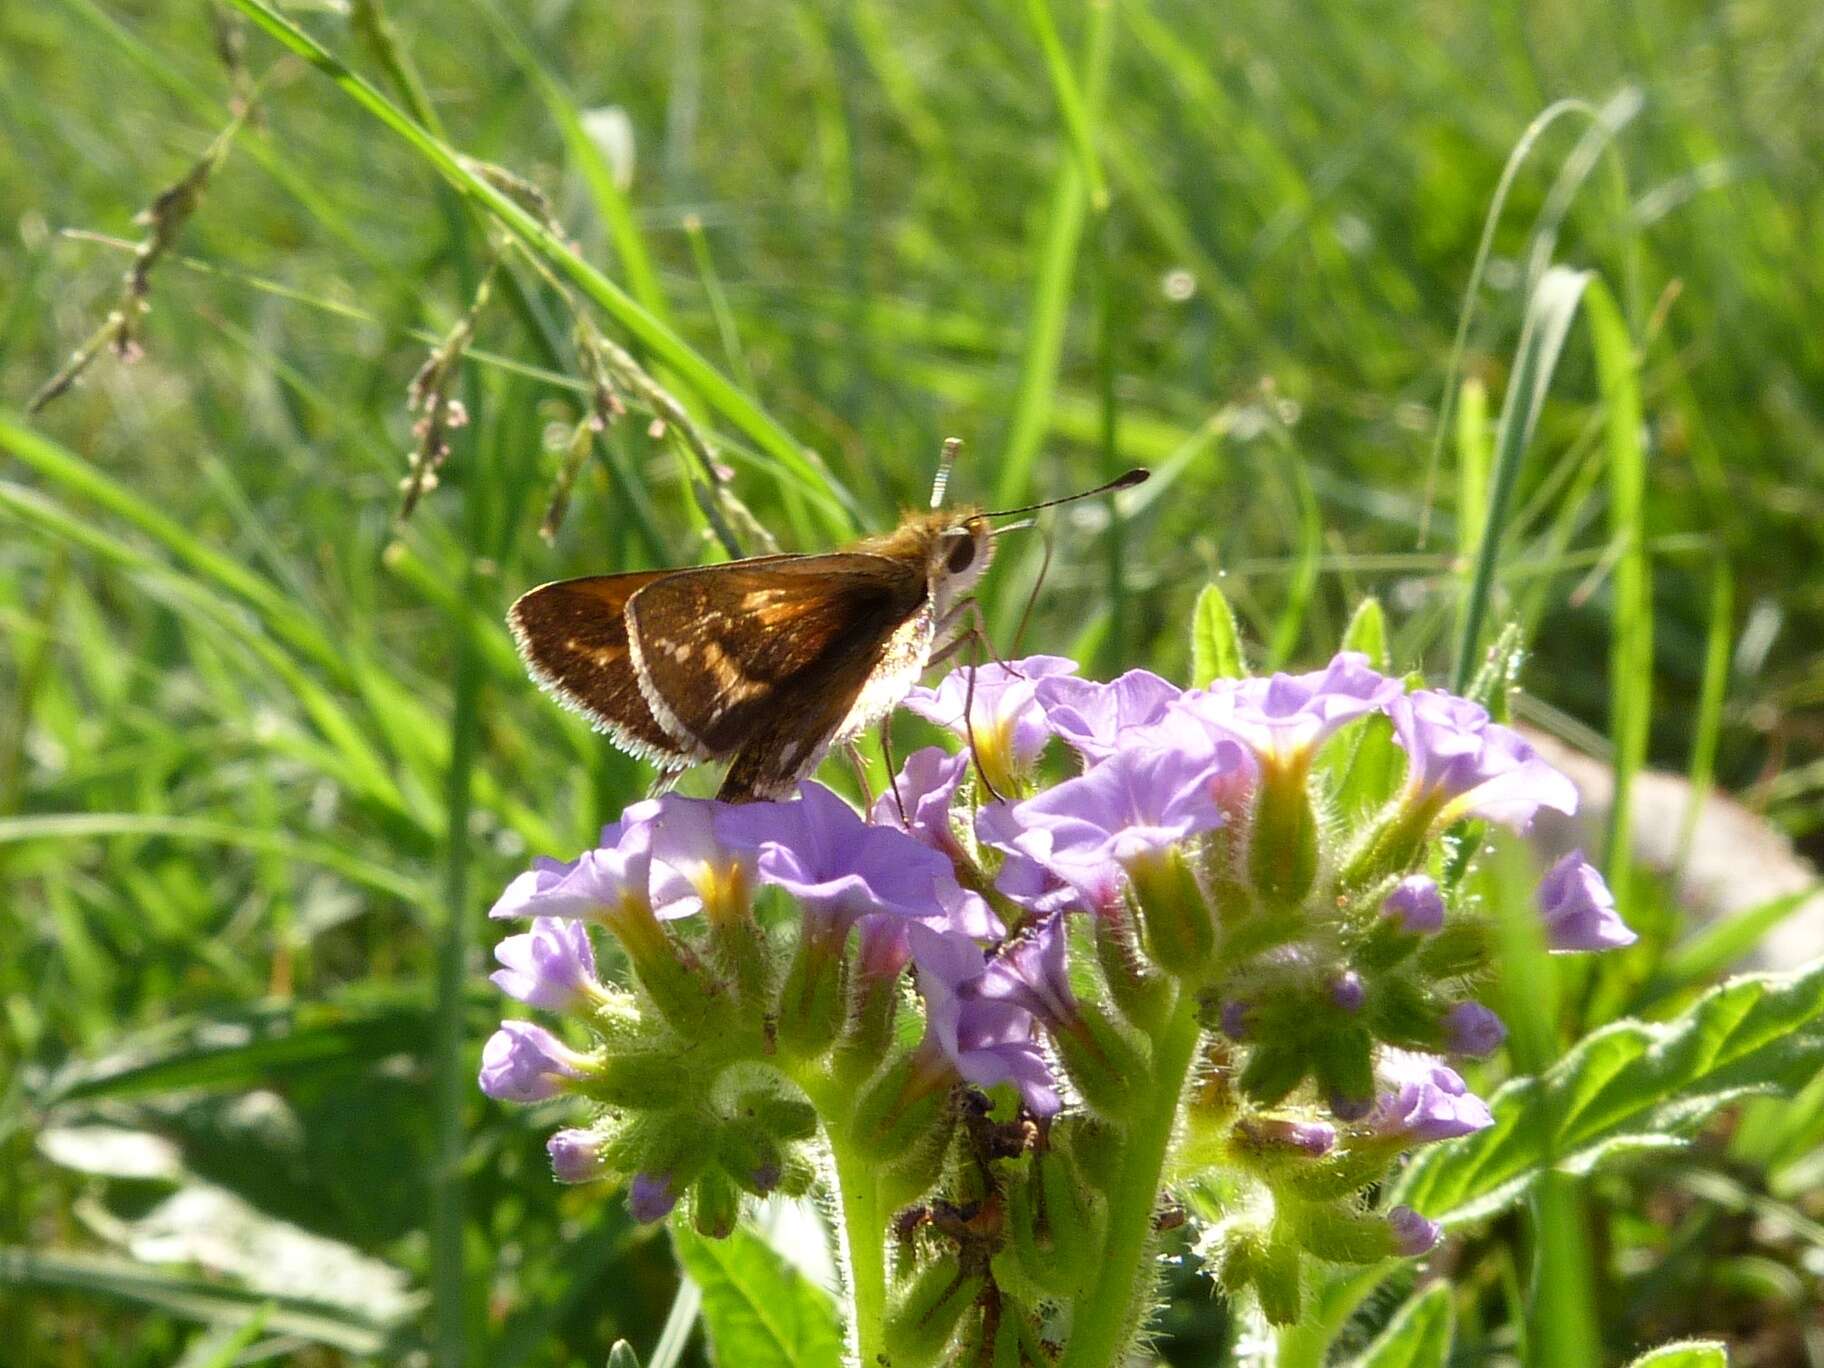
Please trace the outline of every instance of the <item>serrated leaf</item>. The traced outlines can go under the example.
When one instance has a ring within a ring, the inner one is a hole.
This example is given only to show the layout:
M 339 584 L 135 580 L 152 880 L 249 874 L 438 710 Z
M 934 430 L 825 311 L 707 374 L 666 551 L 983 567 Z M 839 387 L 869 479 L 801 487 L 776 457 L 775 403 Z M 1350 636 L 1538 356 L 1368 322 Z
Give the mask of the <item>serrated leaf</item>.
M 1370 596 L 1363 599 L 1356 609 L 1341 641 L 1341 650 L 1365 653 L 1374 669 L 1384 672 L 1390 670 L 1390 658 L 1384 609 L 1377 598 Z
M 1745 977 L 1727 983 L 1700 998 L 1686 1013 L 1661 1025 L 1621 1020 L 1585 1038 L 1543 1075 L 1509 1081 L 1490 1102 L 1495 1124 L 1479 1133 L 1423 1151 L 1402 1178 L 1392 1199 L 1452 1226 L 1483 1219 L 1511 1206 L 1548 1169 L 1582 1174 L 1617 1154 L 1677 1144 L 1721 1105 L 1750 1093 L 1803 1085 L 1824 1063 L 1824 962 L 1794 974 Z
M 1628 1368 L 1727 1368 L 1728 1360 L 1726 1346 L 1718 1341 L 1701 1341 L 1693 1340 L 1668 1344 L 1649 1351 L 1633 1360 Z
M 825 1292 L 804 1278 L 758 1236 L 739 1227 L 725 1240 L 706 1240 L 687 1230 L 673 1228 L 672 1237 L 681 1265 L 702 1290 L 701 1313 L 717 1363 L 724 1368 L 837 1368 L 842 1358 L 842 1336 L 835 1304 Z
M 1210 583 L 1200 592 L 1193 610 L 1192 631 L 1192 677 L 1194 686 L 1201 688 L 1220 678 L 1242 678 L 1247 673 L 1242 654 L 1238 628 L 1230 605 L 1216 584 Z
M 1450 1284 L 1438 1281 L 1407 1302 L 1355 1363 L 1355 1368 L 1443 1368 L 1447 1361 L 1454 1336 L 1454 1310 Z

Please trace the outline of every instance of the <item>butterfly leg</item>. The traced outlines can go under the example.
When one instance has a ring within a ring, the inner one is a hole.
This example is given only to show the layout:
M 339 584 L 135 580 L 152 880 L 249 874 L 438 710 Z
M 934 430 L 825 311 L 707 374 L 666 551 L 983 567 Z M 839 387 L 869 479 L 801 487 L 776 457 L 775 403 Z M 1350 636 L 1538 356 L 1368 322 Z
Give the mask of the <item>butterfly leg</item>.
M 869 781 L 866 759 L 857 745 L 852 739 L 843 743 L 844 750 L 854 770 L 862 797 L 864 809 L 872 809 L 874 798 Z
M 996 788 L 982 763 L 973 725 L 973 695 L 980 662 L 976 660 L 967 667 L 969 672 L 965 695 L 963 714 L 971 755 L 981 782 L 991 796 L 997 801 L 1006 802 L 1005 797 Z M 977 637 L 982 638 L 978 630 Z
M 645 796 L 649 799 L 660 797 L 670 792 L 678 782 L 686 771 L 686 766 L 675 768 L 662 768 L 649 785 Z
M 903 827 L 910 830 L 910 820 L 898 784 L 898 771 L 892 752 L 890 715 L 883 715 L 878 724 L 881 749 L 888 776 L 888 783 Z

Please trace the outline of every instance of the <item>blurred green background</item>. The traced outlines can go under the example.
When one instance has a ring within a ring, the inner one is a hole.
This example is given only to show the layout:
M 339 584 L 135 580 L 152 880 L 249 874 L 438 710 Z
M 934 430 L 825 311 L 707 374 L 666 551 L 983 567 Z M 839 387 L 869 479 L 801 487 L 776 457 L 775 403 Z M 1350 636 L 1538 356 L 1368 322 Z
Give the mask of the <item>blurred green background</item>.
M 1152 485 L 1053 518 L 1054 556 L 1020 648 L 1184 675 L 1191 598 L 1218 576 L 1264 666 L 1324 659 L 1363 593 L 1387 602 L 1397 664 L 1446 679 L 1528 295 L 1554 264 L 1598 273 L 1636 350 L 1643 423 L 1616 436 L 1587 326 L 1574 320 L 1518 468 L 1489 616 L 1527 627 L 1531 717 L 1607 759 L 1616 716 L 1651 717 L 1647 759 L 1719 781 L 1816 855 L 1824 836 L 1824 9 L 1796 0 L 1512 5 L 1051 0 L 536 3 L 312 3 L 285 12 L 388 96 L 438 122 L 452 146 L 538 185 L 585 258 L 772 415 L 739 414 L 610 312 L 595 315 L 703 424 L 740 500 L 789 549 L 817 549 L 923 502 L 943 436 L 967 440 L 951 497 L 1013 502 L 1069 491 L 1144 462 Z M 601 1364 L 617 1335 L 649 1349 L 674 1302 L 668 1247 L 631 1226 L 618 1199 L 549 1183 L 540 1122 L 473 1093 L 473 1056 L 498 1009 L 482 977 L 488 900 L 533 852 L 572 853 L 648 779 L 524 682 L 501 620 L 511 596 L 549 577 L 715 557 L 686 456 L 637 410 L 594 445 L 554 545 L 536 531 L 580 405 L 566 300 L 518 253 L 497 272 L 454 391 L 470 409 L 438 487 L 401 527 L 408 379 L 466 308 L 491 250 L 486 217 L 337 86 L 224 5 L 50 0 L 0 10 L 0 1291 L 7 1364 L 407 1361 L 439 1337 L 486 1365 Z M 1612 1348 L 1729 1321 L 1742 1363 L 1808 1363 L 1819 1353 L 1819 1230 L 1761 1248 L 1746 1216 L 1643 1180 L 1616 1190 L 1597 1288 Z M 114 306 L 137 212 L 196 164 L 257 82 L 256 105 L 154 276 L 138 365 L 101 356 L 77 388 L 28 421 L 26 401 Z M 1160 1352 L 1196 1364 L 1227 1331 L 1206 1285 L 1185 1277 Z M 1005 651 L 1043 554 L 1037 537 L 1003 557 L 984 594 Z M 1500 1272 L 1467 1259 L 1487 1302 L 1462 1362 L 1515 1351 Z M 831 488 L 783 470 L 772 432 L 819 455 Z M 1478 248 L 1510 155 L 1524 142 L 1484 256 Z M 1650 631 L 1651 667 L 1611 683 Z

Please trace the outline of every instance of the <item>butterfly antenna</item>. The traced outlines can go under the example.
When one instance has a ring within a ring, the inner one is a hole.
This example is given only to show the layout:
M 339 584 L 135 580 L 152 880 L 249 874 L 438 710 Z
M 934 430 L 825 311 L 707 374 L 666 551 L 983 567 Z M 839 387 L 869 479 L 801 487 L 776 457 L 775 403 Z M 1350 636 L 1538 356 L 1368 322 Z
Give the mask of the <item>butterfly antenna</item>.
M 1044 550 L 1040 568 L 1027 598 L 1013 638 L 1012 647 L 1013 654 L 1018 655 L 1021 643 L 1047 576 L 1052 560 L 1054 544 L 1050 535 L 1042 531 L 1041 536 Z
M 1144 468 L 1133 468 L 1116 478 L 1094 488 L 1076 493 L 1015 508 L 986 512 L 983 517 L 1000 517 L 1032 512 L 1078 500 L 1115 492 L 1138 485 L 1150 478 L 1150 471 Z
M 942 506 L 951 472 L 962 447 L 962 439 L 954 437 L 944 439 L 942 446 L 938 466 L 934 479 L 930 499 L 930 508 L 936 509 Z

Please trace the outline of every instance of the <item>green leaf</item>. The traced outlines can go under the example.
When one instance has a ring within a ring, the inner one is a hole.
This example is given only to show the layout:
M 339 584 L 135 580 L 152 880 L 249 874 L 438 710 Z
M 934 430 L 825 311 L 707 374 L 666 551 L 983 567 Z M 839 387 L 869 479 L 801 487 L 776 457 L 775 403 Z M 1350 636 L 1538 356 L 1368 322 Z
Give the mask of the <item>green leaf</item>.
M 1691 1340 L 1667 1344 L 1649 1351 L 1633 1360 L 1628 1368 L 1726 1368 L 1729 1362 L 1726 1347 L 1721 1341 Z
M 1443 1368 L 1448 1358 L 1454 1334 L 1454 1307 L 1449 1282 L 1435 1282 L 1404 1305 L 1382 1332 L 1356 1361 L 1355 1368 Z
M 1193 611 L 1192 632 L 1192 683 L 1202 689 L 1218 678 L 1241 678 L 1247 674 L 1241 650 L 1238 628 L 1230 605 L 1216 584 L 1210 583 L 1200 592 Z
M 729 1368 L 833 1368 L 841 1362 L 842 1338 L 835 1305 L 826 1293 L 806 1280 L 763 1240 L 743 1227 L 724 1240 L 706 1240 L 689 1231 L 673 1228 L 674 1246 L 685 1271 L 702 1289 L 701 1313 L 718 1363 Z
M 170 1272 L 127 1258 L 72 1250 L 38 1250 L 0 1246 L 0 1289 L 54 1289 L 77 1295 L 127 1301 L 180 1318 L 213 1324 L 244 1325 L 250 1316 L 261 1316 L 266 1333 L 295 1337 L 340 1349 L 357 1357 L 393 1359 L 399 1327 L 342 1307 L 326 1305 L 308 1297 L 281 1295 L 238 1287 L 214 1278 Z
M 1723 1104 L 1753 1092 L 1803 1086 L 1824 1063 L 1824 962 L 1796 974 L 1740 977 L 1703 996 L 1684 1014 L 1659 1026 L 1623 1019 L 1588 1036 L 1542 1075 L 1511 1080 L 1491 1100 L 1495 1124 L 1477 1134 L 1424 1151 L 1403 1176 L 1393 1199 L 1456 1226 L 1491 1216 L 1513 1205 L 1549 1169 L 1582 1174 L 1618 1153 L 1679 1146 L 1686 1135 Z
M 1725 919 L 1707 925 L 1670 950 L 1641 993 L 1637 1009 L 1714 975 L 1745 955 L 1772 930 L 1811 902 L 1824 890 L 1814 885 L 1770 899 Z
M 1391 667 L 1384 608 L 1376 597 L 1368 596 L 1359 604 L 1342 638 L 1341 649 L 1360 652 L 1368 656 L 1369 662 L 1376 670 L 1387 672 Z

